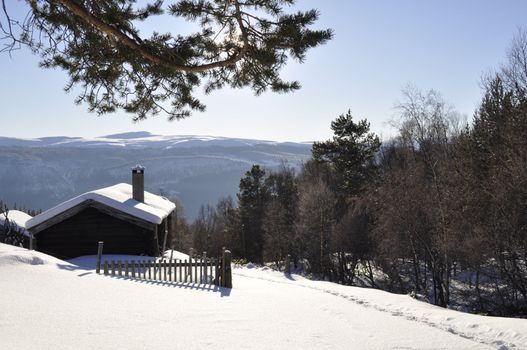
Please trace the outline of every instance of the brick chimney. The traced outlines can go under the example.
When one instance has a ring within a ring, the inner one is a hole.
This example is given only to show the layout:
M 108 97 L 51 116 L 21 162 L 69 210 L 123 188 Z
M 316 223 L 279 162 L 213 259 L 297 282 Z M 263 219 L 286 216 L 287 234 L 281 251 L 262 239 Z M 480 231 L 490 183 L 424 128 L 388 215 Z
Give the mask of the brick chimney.
M 132 168 L 132 185 L 133 199 L 134 199 L 140 202 L 144 202 L 144 172 L 145 168 L 139 164 Z

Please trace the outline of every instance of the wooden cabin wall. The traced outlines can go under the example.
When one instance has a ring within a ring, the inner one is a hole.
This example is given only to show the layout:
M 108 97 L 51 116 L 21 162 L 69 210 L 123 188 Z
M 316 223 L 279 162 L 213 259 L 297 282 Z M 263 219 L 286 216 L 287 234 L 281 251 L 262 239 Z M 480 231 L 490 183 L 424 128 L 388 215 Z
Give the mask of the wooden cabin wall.
M 121 219 L 115 218 L 92 207 L 88 207 L 75 215 L 39 232 L 36 236 L 38 250 L 63 259 L 67 259 L 79 256 L 96 254 L 98 241 L 104 241 L 104 249 L 103 254 L 157 255 L 155 248 L 157 244 L 157 238 L 154 231 L 143 228 Z

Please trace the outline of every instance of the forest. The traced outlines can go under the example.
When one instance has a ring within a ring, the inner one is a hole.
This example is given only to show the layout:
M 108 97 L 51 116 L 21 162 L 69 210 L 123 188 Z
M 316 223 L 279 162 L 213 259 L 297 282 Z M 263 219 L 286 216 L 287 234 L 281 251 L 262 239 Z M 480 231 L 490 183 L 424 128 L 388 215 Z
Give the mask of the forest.
M 411 86 L 403 90 L 403 99 L 397 106 L 398 116 L 393 122 L 398 134 L 383 143 L 370 129 L 368 120 L 355 120 L 350 111 L 337 117 L 330 125 L 334 135 L 331 140 L 313 143 L 311 159 L 297 173 L 285 163 L 279 170 L 267 170 L 256 164 L 241 178 L 237 198 L 222 198 L 215 206 L 203 205 L 194 223 L 186 222 L 181 206 L 172 240 L 177 249 L 216 252 L 227 246 L 239 262 L 266 263 L 279 267 L 289 254 L 297 271 L 312 277 L 348 285 L 362 285 L 410 295 L 437 305 L 476 313 L 506 316 L 527 317 L 527 32 L 519 31 L 508 51 L 506 64 L 482 78 L 483 97 L 469 123 L 434 90 L 424 92 Z

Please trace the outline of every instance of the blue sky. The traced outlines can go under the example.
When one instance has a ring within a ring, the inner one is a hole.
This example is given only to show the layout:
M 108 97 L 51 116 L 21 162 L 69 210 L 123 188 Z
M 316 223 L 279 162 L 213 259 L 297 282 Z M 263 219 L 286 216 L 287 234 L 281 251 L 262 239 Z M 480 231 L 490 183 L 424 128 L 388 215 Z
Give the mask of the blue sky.
M 459 111 L 470 119 L 481 98 L 482 92 L 480 85 L 482 75 L 505 61 L 507 48 L 518 28 L 524 24 L 527 11 L 527 0 L 452 0 L 434 1 L 412 0 L 361 0 L 305 0 L 296 2 L 298 8 L 318 8 L 322 16 L 316 26 L 334 28 L 335 38 L 330 42 L 309 52 L 305 64 L 291 63 L 283 72 L 283 77 L 300 81 L 303 89 L 291 94 L 266 93 L 257 97 L 249 90 L 225 89 L 206 96 L 199 93 L 207 107 L 205 113 L 195 113 L 186 120 L 169 122 L 162 115 L 135 124 L 131 122 L 131 116 L 122 112 L 101 117 L 88 113 L 86 105 L 73 105 L 75 95 L 62 92 L 68 77 L 61 71 L 45 70 L 38 68 L 38 58 L 26 50 L 0 55 L 0 136 L 23 137 L 56 136 L 97 136 L 114 133 L 143 130 L 158 134 L 176 135 L 193 134 L 277 140 L 303 141 L 328 139 L 331 135 L 330 122 L 350 108 L 356 118 L 367 118 L 371 123 L 372 129 L 386 139 L 393 133 L 386 123 L 397 115 L 394 106 L 401 97 L 401 89 L 410 83 L 423 90 L 436 89 Z M 17 14 L 23 10 L 21 1 L 7 0 L 6 4 Z

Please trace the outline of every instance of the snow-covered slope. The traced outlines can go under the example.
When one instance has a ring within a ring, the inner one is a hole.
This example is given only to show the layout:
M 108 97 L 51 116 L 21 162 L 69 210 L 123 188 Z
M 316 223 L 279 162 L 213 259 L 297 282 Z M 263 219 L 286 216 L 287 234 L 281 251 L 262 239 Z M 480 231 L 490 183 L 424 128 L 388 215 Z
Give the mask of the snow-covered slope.
M 29 234 L 25 231 L 27 221 L 31 220 L 32 218 L 30 215 L 24 212 L 16 210 L 9 210 L 7 217 L 8 220 L 12 223 L 16 224 L 19 229 L 21 229 L 25 236 Z M 6 213 L 2 213 L 1 215 L 0 213 L 0 226 L 4 225 L 5 219 L 6 219 L 5 214 Z
M 527 349 L 527 321 L 518 319 L 493 318 L 460 313 L 431 306 L 407 297 L 374 290 L 342 286 L 324 282 L 310 281 L 294 275 L 289 277 L 267 269 L 234 268 L 233 290 L 186 283 L 161 283 L 127 280 L 96 275 L 93 270 L 87 270 L 42 254 L 0 244 L 0 277 L 2 294 L 0 300 L 0 349 L 6 349 L 215 349 Z
M 108 135 L 92 138 L 74 137 L 60 136 L 29 139 L 25 139 L 5 137 L 0 137 L 0 146 L 33 147 L 68 147 L 91 148 L 111 147 L 126 148 L 162 148 L 166 149 L 175 148 L 204 147 L 216 146 L 219 147 L 240 147 L 260 145 L 279 145 L 281 143 L 273 141 L 210 136 L 196 135 L 156 135 L 142 131 Z M 282 143 L 283 144 L 301 147 L 309 146 L 311 142 L 302 142 L 298 143 L 290 142 Z

